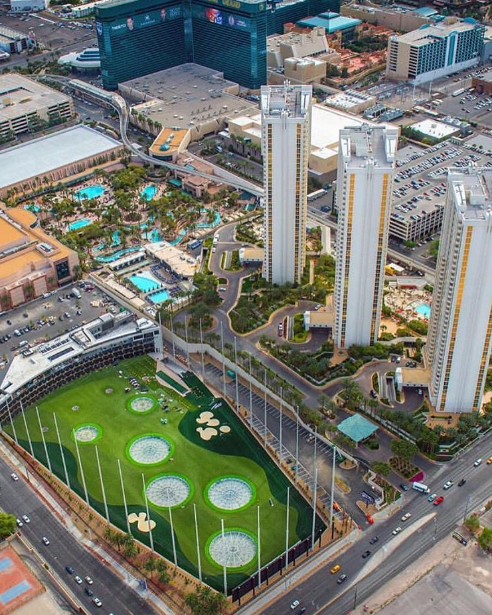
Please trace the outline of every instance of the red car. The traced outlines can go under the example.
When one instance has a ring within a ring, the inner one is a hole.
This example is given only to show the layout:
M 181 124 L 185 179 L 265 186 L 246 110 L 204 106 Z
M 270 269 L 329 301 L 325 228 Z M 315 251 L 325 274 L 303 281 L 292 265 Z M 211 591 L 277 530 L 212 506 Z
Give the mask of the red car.
M 434 506 L 438 506 L 439 505 L 443 502 L 444 498 L 443 496 L 440 496 L 433 502 Z

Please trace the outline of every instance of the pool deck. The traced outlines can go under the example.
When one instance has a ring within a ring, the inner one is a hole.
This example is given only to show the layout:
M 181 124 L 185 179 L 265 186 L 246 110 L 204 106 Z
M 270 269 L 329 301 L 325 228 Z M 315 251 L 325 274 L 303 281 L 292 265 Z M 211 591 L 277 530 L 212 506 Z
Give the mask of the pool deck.
M 0 614 L 7 615 L 27 603 L 44 591 L 43 587 L 22 561 L 17 553 L 11 546 L 4 548 L 0 553 Z

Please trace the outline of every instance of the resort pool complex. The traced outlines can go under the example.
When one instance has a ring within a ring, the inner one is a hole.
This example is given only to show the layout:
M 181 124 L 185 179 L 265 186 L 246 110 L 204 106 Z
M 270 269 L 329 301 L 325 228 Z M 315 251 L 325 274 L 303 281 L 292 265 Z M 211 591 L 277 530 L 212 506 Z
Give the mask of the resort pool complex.
M 98 262 L 107 263 L 113 262 L 118 259 L 130 253 L 141 249 L 140 246 L 135 246 L 119 250 L 111 255 L 101 256 L 96 259 Z
M 157 304 L 163 303 L 169 299 L 169 294 L 167 290 L 163 289 L 149 295 L 148 294 L 148 298 L 152 303 Z
M 81 219 L 76 221 L 69 224 L 67 228 L 70 231 L 78 230 L 92 224 L 92 220 L 90 219 Z
M 128 279 L 141 291 L 146 293 L 151 291 L 159 289 L 162 285 L 160 281 L 159 281 L 150 274 L 151 273 L 143 272 L 140 274 L 132 274 Z
M 147 186 L 142 190 L 140 194 L 141 198 L 142 198 L 148 201 L 153 199 L 157 191 L 157 187 L 153 185 L 148 185 L 150 186 Z
M 431 318 L 430 317 L 431 310 L 431 306 L 427 303 L 424 302 L 414 306 L 414 310 L 420 315 L 427 319 Z
M 91 185 L 93 186 L 88 186 L 75 192 L 74 197 L 80 201 L 88 199 L 98 198 L 103 194 L 105 190 L 103 186 L 97 185 Z

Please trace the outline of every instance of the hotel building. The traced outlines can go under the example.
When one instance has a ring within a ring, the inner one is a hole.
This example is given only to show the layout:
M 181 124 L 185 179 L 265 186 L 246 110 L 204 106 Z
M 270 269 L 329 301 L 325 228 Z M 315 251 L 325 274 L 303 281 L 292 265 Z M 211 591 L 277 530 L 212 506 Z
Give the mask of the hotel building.
M 363 125 L 341 130 L 337 181 L 338 185 L 337 198 L 338 215 L 337 254 L 335 284 L 335 344 L 341 348 L 346 348 L 354 344 L 371 345 L 377 341 L 382 303 L 391 201 L 392 188 L 398 132 L 396 128 Z
M 262 133 L 262 149 L 264 165 L 265 213 L 265 253 L 263 275 L 271 283 L 280 284 L 300 282 L 305 264 L 307 202 L 308 162 L 310 151 L 312 92 L 311 86 L 292 86 L 287 84 L 282 86 L 262 86 L 261 91 Z
M 447 202 L 441 235 L 432 310 L 428 334 L 427 352 L 431 373 L 429 391 L 431 401 L 437 411 L 451 413 L 469 412 L 480 410 L 491 350 L 492 312 L 492 170 L 475 168 L 464 171 L 450 168 L 448 176 Z

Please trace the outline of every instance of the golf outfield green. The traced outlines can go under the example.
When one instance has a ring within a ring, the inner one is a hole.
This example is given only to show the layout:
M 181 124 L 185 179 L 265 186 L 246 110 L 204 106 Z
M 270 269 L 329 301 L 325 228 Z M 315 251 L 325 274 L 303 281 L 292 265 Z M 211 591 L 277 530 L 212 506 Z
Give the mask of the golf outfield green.
M 287 489 L 289 482 L 224 401 L 217 399 L 190 373 L 184 379 L 191 391 L 185 398 L 169 387 L 160 386 L 155 377 L 155 363 L 149 356 L 129 360 L 80 378 L 50 394 L 38 403 L 42 433 L 34 407 L 28 408 L 25 415 L 36 458 L 47 465 L 42 437 L 43 433 L 53 471 L 65 482 L 65 474 L 54 419 L 55 414 L 71 486 L 78 494 L 84 497 L 84 478 L 91 505 L 105 517 L 103 494 L 97 465 L 96 448 L 99 456 L 110 521 L 125 531 L 127 527 L 118 463 L 121 467 L 128 513 L 146 513 L 145 484 L 151 519 L 156 522 L 153 537 L 155 548 L 173 562 L 170 518 L 172 512 L 178 565 L 197 576 L 197 551 L 194 516 L 195 504 L 198 523 L 199 546 L 203 580 L 218 589 L 222 589 L 222 568 L 213 557 L 220 545 L 221 519 L 225 528 L 238 533 L 231 549 L 233 557 L 228 573 L 229 589 L 257 570 L 257 529 L 258 507 L 261 527 L 261 562 L 263 566 L 285 550 Z M 310 534 L 312 519 L 311 508 L 294 488 L 290 488 L 289 544 L 293 545 Z M 29 451 L 29 444 L 23 418 L 18 415 L 14 420 L 15 431 L 20 444 Z M 135 377 L 146 391 L 125 393 L 129 377 Z M 136 538 L 148 544 L 149 535 L 138 530 L 135 523 L 130 529 Z M 197 429 L 201 428 L 210 440 L 203 439 Z M 6 425 L 5 430 L 14 437 L 12 426 Z M 83 475 L 78 463 L 79 454 Z

